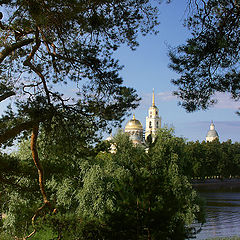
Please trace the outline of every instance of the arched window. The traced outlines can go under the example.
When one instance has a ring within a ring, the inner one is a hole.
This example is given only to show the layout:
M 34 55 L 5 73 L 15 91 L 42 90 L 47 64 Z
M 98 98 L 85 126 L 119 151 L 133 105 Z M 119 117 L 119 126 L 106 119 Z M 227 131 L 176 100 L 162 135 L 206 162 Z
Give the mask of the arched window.
M 156 111 L 156 115 L 158 115 L 158 111 Z
M 150 120 L 149 124 L 149 128 L 152 128 L 152 122 Z
M 156 128 L 159 128 L 159 122 L 156 122 Z

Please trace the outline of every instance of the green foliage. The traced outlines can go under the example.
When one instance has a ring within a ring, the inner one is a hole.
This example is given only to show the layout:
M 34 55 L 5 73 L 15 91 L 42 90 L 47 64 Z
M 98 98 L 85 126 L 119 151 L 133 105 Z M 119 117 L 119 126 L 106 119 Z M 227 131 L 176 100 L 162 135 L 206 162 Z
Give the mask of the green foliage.
M 182 168 L 183 174 L 187 176 L 191 179 L 192 178 L 199 178 L 203 179 L 206 177 L 214 177 L 218 176 L 220 178 L 239 177 L 240 166 L 239 164 L 240 144 L 237 142 L 233 144 L 230 140 L 221 143 L 217 140 L 211 142 L 207 142 L 203 141 L 202 143 L 198 142 L 188 142 L 184 147 L 185 156 L 184 163 L 179 164 L 186 166 Z
M 60 149 L 57 142 L 51 145 L 41 140 L 41 154 L 45 170 L 46 186 L 50 199 L 55 205 L 57 210 L 55 214 L 42 213 L 36 221 L 38 233 L 33 239 L 47 232 L 51 235 L 63 239 L 87 239 L 91 240 L 98 239 L 148 239 L 184 239 L 194 233 L 190 225 L 195 220 L 203 221 L 201 206 L 198 196 L 191 186 L 186 177 L 181 174 L 179 163 L 183 154 L 182 149 L 183 139 L 175 137 L 171 131 L 164 129 L 159 132 L 155 145 L 150 148 L 147 154 L 143 147 L 133 145 L 128 136 L 120 132 L 115 138 L 117 149 L 115 154 L 100 151 L 97 155 L 95 149 L 84 154 L 80 151 L 66 152 L 64 148 Z M 33 196 L 32 192 L 21 193 L 14 189 L 6 194 L 11 201 L 5 202 L 5 211 L 7 215 L 4 231 L 14 236 L 22 237 L 31 231 L 31 216 L 40 205 L 40 194 Z M 19 150 L 21 162 L 23 165 L 29 155 L 26 151 Z M 19 226 L 27 226 L 28 230 L 19 228 Z M 25 181 L 31 181 L 31 176 Z M 22 201 L 16 201 L 17 197 Z
M 31 224 L 31 220 L 33 213 L 38 207 L 41 201 L 40 199 L 40 195 L 37 184 L 37 173 L 32 171 L 33 166 L 25 162 L 21 162 L 16 156 L 10 156 L 6 154 L 2 154 L 0 157 L 0 179 L 1 183 L 0 188 L 0 213 L 4 213 L 8 216 L 3 219 L 0 229 L 4 230 L 5 234 L 17 234 L 20 236 L 26 235 L 28 229 Z M 30 221 L 26 221 L 27 218 Z
M 240 94 L 239 73 L 239 61 L 240 45 L 239 36 L 240 32 L 239 21 L 239 5 L 238 1 L 222 0 L 214 0 L 202 1 L 198 0 L 196 1 L 190 1 L 191 12 L 185 22 L 185 26 L 191 31 L 192 37 L 188 39 L 186 43 L 174 49 L 170 50 L 169 56 L 171 61 L 170 68 L 180 74 L 180 78 L 173 80 L 173 83 L 179 87 L 175 94 L 180 97 L 182 101 L 181 105 L 189 111 L 194 111 L 200 109 L 206 109 L 217 101 L 213 97 L 216 92 L 229 92 L 234 100 L 239 100 Z
M 13 238 L 9 235 L 5 233 L 1 233 L 0 231 L 0 240 L 13 240 Z

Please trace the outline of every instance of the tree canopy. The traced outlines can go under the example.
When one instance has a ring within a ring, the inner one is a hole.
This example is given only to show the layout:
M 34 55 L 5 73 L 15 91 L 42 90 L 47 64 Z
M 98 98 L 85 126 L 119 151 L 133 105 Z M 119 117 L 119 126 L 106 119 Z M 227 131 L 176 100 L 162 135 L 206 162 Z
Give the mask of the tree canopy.
M 55 142 L 47 144 L 44 138 L 39 137 L 39 153 L 42 158 L 42 163 L 45 169 L 46 187 L 50 200 L 56 204 L 56 214 L 43 210 L 35 222 L 37 231 L 33 239 L 72 239 L 106 240 L 119 239 L 153 239 L 185 239 L 196 234 L 191 224 L 195 220 L 203 221 L 201 204 L 197 195 L 187 178 L 182 173 L 179 163 L 183 161 L 184 148 L 181 147 L 184 142 L 182 138 L 176 138 L 170 130 L 162 129 L 158 134 L 155 144 L 151 146 L 148 153 L 140 146 L 134 146 L 128 135 L 120 133 L 114 139 L 117 151 L 113 155 L 106 150 L 102 151 L 93 148 L 92 154 L 84 155 L 77 151 L 67 153 L 60 147 L 61 143 Z M 23 141 L 15 156 L 18 160 L 18 170 L 25 166 L 25 174 L 15 174 L 12 183 L 17 184 L 19 188 L 6 185 L 1 199 L 4 204 L 1 209 L 7 215 L 0 230 L 11 236 L 20 237 L 24 236 L 32 229 L 31 218 L 41 201 L 41 197 L 37 190 L 37 182 L 32 174 L 31 152 L 27 143 Z M 30 191 L 18 190 L 28 185 Z
M 12 98 L 16 104 L 13 112 L 9 110 L 1 120 L 0 144 L 5 143 L 13 139 L 23 131 L 31 129 L 36 122 L 48 124 L 53 120 L 62 120 L 71 116 L 70 111 L 79 116 L 84 127 L 90 126 L 99 129 L 106 127 L 107 121 L 111 121 L 115 125 L 122 121 L 124 116 L 128 110 L 137 106 L 139 100 L 134 89 L 123 86 L 119 71 L 123 67 L 111 56 L 120 45 L 125 44 L 134 49 L 138 46 L 137 37 L 139 33 L 146 34 L 150 32 L 156 32 L 155 27 L 158 23 L 158 14 L 157 7 L 153 7 L 151 1 L 112 1 L 104 0 L 98 1 L 66 0 L 44 0 L 18 1 L 0 1 L 1 12 L 0 17 L 0 63 L 1 76 L 0 87 L 0 101 Z M 68 84 L 68 89 L 74 89 L 76 94 L 75 98 L 63 88 L 64 84 Z
M 240 73 L 239 65 L 240 49 L 240 41 L 239 37 L 240 33 L 240 13 L 239 15 L 240 7 L 238 0 L 189 0 L 189 5 L 191 10 L 185 24 L 191 32 L 192 37 L 188 39 L 186 43 L 176 48 L 170 50 L 170 68 L 180 74 L 179 78 L 172 81 L 179 89 L 174 93 L 182 99 L 181 105 L 188 111 L 193 111 L 207 108 L 217 102 L 213 95 L 217 92 L 225 92 L 230 93 L 233 99 L 239 100 L 240 96 L 240 83 L 239 79 Z
M 193 142 L 188 142 L 182 146 L 184 149 L 183 151 L 185 156 L 179 164 L 183 174 L 190 179 L 196 179 L 217 178 L 222 179 L 227 178 L 239 178 L 240 156 L 240 144 L 237 142 L 232 144 L 231 140 L 220 143 L 217 139 L 211 142 L 206 142 L 204 141 L 200 143 L 199 141 Z M 214 168 L 211 166 L 215 166 Z

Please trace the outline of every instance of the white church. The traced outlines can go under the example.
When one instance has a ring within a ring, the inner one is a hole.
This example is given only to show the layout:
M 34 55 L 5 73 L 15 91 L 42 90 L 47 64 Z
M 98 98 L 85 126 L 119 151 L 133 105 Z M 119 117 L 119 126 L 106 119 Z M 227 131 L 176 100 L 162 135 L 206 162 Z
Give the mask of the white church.
M 156 140 L 155 139 L 156 133 L 159 128 L 161 128 L 161 117 L 159 117 L 159 110 L 155 104 L 155 100 L 154 91 L 153 92 L 152 101 L 152 105 L 149 109 L 148 112 L 148 116 L 146 117 L 146 121 L 145 136 L 144 133 L 143 127 L 140 121 L 136 119 L 134 114 L 132 119 L 128 121 L 125 127 L 125 132 L 129 134 L 130 135 L 130 139 L 132 140 L 134 144 L 143 144 L 148 140 L 146 139 L 152 138 L 152 141 Z
M 159 110 L 155 104 L 155 99 L 154 92 L 153 90 L 152 100 L 152 104 L 149 109 L 148 111 L 148 115 L 146 118 L 146 122 L 145 133 L 143 127 L 140 121 L 135 118 L 135 115 L 133 115 L 133 118 L 127 122 L 127 123 L 124 130 L 130 137 L 134 144 L 144 144 L 147 142 L 152 141 L 152 143 L 155 139 L 156 133 L 161 126 L 162 119 L 159 115 Z M 210 129 L 207 134 L 206 137 L 206 142 L 210 142 L 216 139 L 219 139 L 219 137 L 214 125 L 211 121 Z

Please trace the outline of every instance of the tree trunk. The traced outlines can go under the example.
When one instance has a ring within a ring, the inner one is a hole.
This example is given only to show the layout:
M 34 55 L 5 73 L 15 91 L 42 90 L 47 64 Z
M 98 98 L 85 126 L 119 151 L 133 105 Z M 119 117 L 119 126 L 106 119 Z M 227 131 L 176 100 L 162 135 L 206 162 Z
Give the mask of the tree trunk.
M 49 203 L 45 190 L 44 183 L 44 174 L 43 169 L 38 156 L 37 145 L 37 140 L 39 128 L 39 124 L 38 124 L 33 127 L 31 139 L 31 148 L 33 160 L 38 171 L 39 180 L 39 184 L 42 196 L 43 196 L 44 203 Z
M 39 130 L 39 123 L 37 123 L 37 124 L 33 126 L 31 138 L 31 150 L 34 163 L 38 171 L 39 183 L 41 193 L 43 198 L 44 204 L 43 206 L 39 207 L 32 218 L 32 225 L 34 230 L 27 236 L 23 239 L 25 240 L 33 236 L 36 232 L 35 221 L 39 215 L 41 211 L 43 211 L 46 207 L 50 207 L 50 203 L 47 198 L 44 185 L 44 172 L 38 156 L 37 145 L 37 141 Z M 54 211 L 52 212 L 55 212 L 55 208 Z

